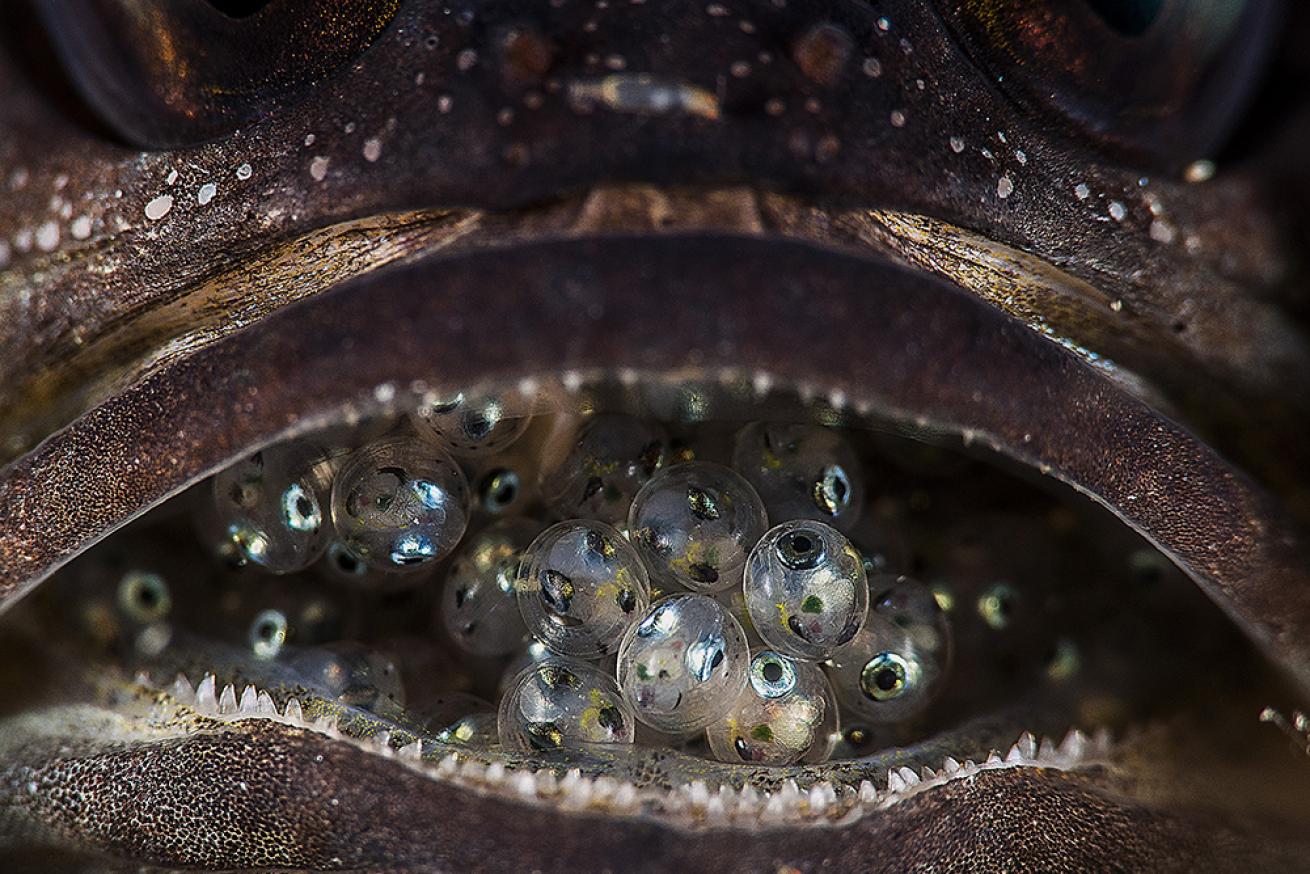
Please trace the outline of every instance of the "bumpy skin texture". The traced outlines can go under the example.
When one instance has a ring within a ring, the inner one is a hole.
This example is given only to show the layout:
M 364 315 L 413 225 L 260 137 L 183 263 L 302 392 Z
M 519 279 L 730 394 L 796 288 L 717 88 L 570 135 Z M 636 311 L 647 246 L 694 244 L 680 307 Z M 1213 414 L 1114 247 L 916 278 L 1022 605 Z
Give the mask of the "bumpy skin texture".
M 222 867 L 400 870 L 681 871 L 849 870 L 876 871 L 934 870 L 1230 870 L 1262 863 L 1286 870 L 1303 862 L 1310 847 L 1304 836 L 1252 837 L 1223 822 L 1188 820 L 1111 798 L 1091 780 L 1050 771 L 997 771 L 953 783 L 847 827 L 680 833 L 650 822 L 616 822 L 597 815 L 561 815 L 493 799 L 469 799 L 467 793 L 415 775 L 394 762 L 364 762 L 353 747 L 265 723 L 243 731 L 223 731 L 87 759 L 63 756 L 25 775 L 41 784 L 78 786 L 83 794 L 41 794 L 34 813 L 54 831 L 90 838 L 96 844 L 142 860 Z M 241 789 L 243 784 L 275 787 L 267 796 Z M 213 796 L 212 804 L 195 805 L 193 797 Z
M 98 121 L 60 110 L 32 42 L 11 38 L 0 53 L 0 186 L 0 426 L 12 464 L 0 472 L 0 597 L 11 601 L 80 549 L 242 452 L 342 411 L 378 408 L 376 386 L 454 388 L 473 380 L 552 375 L 565 370 L 758 371 L 908 420 L 972 433 L 1091 494 L 1175 558 L 1304 687 L 1310 687 L 1310 566 L 1301 538 L 1275 502 L 1176 419 L 1213 432 L 1260 469 L 1305 413 L 1308 351 L 1279 300 L 1289 271 L 1256 177 L 1232 176 L 1198 187 L 1103 154 L 1010 103 L 962 53 L 927 2 L 847 3 L 446 4 L 402 3 L 367 50 L 232 110 L 206 103 L 204 87 L 181 96 L 182 114 L 128 123 L 149 102 L 98 91 Z M 57 790 L 34 807 L 12 767 L 0 801 L 43 839 L 167 865 L 403 868 L 760 870 L 772 866 L 1011 868 L 1230 868 L 1266 852 L 1270 865 L 1306 860 L 1306 847 L 1134 802 L 1109 782 L 1021 770 L 954 783 L 849 826 L 687 835 L 647 821 L 603 821 L 463 793 L 322 738 L 275 726 L 246 724 L 231 731 L 67 761 L 68 755 L 33 747 L 25 761 Z M 983 301 L 962 271 L 908 256 L 906 240 L 867 232 L 873 209 L 928 216 L 1028 254 L 1057 275 L 1052 287 L 1021 274 L 1016 282 L 1060 329 Z M 179 0 L 175 63 L 135 83 L 143 92 L 227 50 L 237 70 L 254 47 L 197 45 L 210 6 Z M 114 20 L 121 3 L 44 11 L 76 71 L 93 61 L 65 29 Z M 135 816 L 161 816 L 169 792 L 181 803 L 178 821 L 132 828 Z M 9 0 L 0 11 L 40 34 L 27 6 Z M 1151 233 L 1162 209 L 1180 246 Z M 1123 221 L 1104 220 L 1112 201 L 1124 206 Z

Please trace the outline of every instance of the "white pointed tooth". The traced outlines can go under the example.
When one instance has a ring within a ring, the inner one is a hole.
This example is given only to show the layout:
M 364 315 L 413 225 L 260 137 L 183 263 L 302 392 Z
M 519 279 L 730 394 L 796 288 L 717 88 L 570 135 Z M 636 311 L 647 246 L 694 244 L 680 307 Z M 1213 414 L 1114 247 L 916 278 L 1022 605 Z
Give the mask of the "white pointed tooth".
M 1010 748 L 1005 759 L 1006 763 L 1019 765 L 1025 763 L 1026 758 L 1017 743 Z
M 838 798 L 836 789 L 830 781 L 822 781 L 812 786 L 808 794 L 808 799 L 811 812 L 817 815 L 822 815 L 827 813 L 837 806 Z
M 522 797 L 527 798 L 531 798 L 536 796 L 536 782 L 533 775 L 527 771 L 521 771 L 514 775 L 512 783 L 515 791 Z
M 1098 728 L 1092 738 L 1091 751 L 1092 755 L 1098 757 L 1105 757 L 1110 755 L 1112 744 L 1112 737 L 1109 729 L 1103 726 Z
M 580 769 L 574 768 L 567 770 L 559 785 L 562 792 L 571 792 L 583 779 Z
M 505 779 L 506 770 L 503 764 L 499 762 L 494 762 L 487 766 L 485 774 L 485 779 L 490 783 L 500 783 Z
M 876 802 L 877 798 L 877 793 L 876 788 L 870 780 L 865 779 L 860 782 L 858 790 L 858 797 L 861 803 L 868 804 Z
M 936 771 L 924 765 L 920 770 L 920 775 L 923 781 L 929 781 L 934 779 L 938 776 Z
M 637 789 L 635 785 L 625 781 L 620 783 L 618 788 L 611 803 L 617 810 L 628 811 L 632 810 L 636 806 L 637 800 Z
M 1089 741 L 1085 733 L 1075 727 L 1069 731 L 1060 745 L 1058 751 L 1059 756 L 1070 763 L 1076 763 L 1082 761 L 1088 750 Z
M 708 803 L 709 797 L 709 793 L 708 788 L 704 781 L 698 780 L 693 780 L 688 787 L 688 799 L 691 804 L 696 807 L 703 807 Z
M 472 782 L 481 782 L 485 776 L 486 767 L 483 763 L 470 759 L 463 763 L 459 770 L 460 777 Z
M 975 775 L 980 769 L 978 764 L 971 759 L 967 759 L 961 768 L 966 775 Z
M 555 795 L 559 790 L 559 780 L 552 770 L 543 770 L 536 773 L 534 780 L 537 786 L 538 794 L 547 797 Z
M 213 674 L 206 674 L 196 689 L 196 703 L 197 709 L 205 713 L 212 714 L 217 712 L 217 701 L 215 687 L 215 678 Z
M 590 803 L 593 793 L 593 785 L 591 780 L 584 778 L 575 782 L 564 793 L 565 802 L 578 807 L 585 807 Z M 560 788 L 564 788 L 562 783 Z
M 762 820 L 779 820 L 784 819 L 788 805 L 780 793 L 775 792 L 770 795 L 760 815 Z
M 904 781 L 909 788 L 916 785 L 920 782 L 920 777 L 911 769 L 907 767 L 902 767 L 898 769 L 898 773 Z
M 402 747 L 396 751 L 398 757 L 417 761 L 421 759 L 422 753 L 422 741 L 417 739 Z
M 984 764 L 986 766 L 998 766 L 1003 763 L 998 752 L 994 750 L 990 752 L 990 753 Z
M 1048 737 L 1043 737 L 1039 746 L 1036 757 L 1038 761 L 1045 762 L 1055 762 L 1057 758 L 1056 745 L 1054 741 Z
M 1036 758 L 1037 748 L 1037 741 L 1031 732 L 1024 732 L 1019 738 L 1016 744 L 1023 756 L 1030 760 Z
M 458 769 L 459 762 L 458 757 L 455 753 L 450 753 L 441 759 L 437 766 L 438 773 L 444 776 L 453 776 Z
M 887 787 L 889 791 L 897 793 L 902 792 L 907 788 L 905 781 L 897 772 L 889 769 L 887 773 Z
M 243 714 L 254 715 L 257 709 L 257 697 L 258 693 L 253 685 L 246 685 L 243 690 L 238 705 L 238 711 Z
M 180 672 L 174 680 L 170 688 L 170 695 L 179 703 L 189 706 L 195 704 L 195 690 L 185 675 Z
M 384 755 L 391 755 L 393 751 L 390 745 L 391 735 L 391 731 L 380 731 L 374 738 L 374 742 L 379 751 Z
M 747 784 L 738 792 L 737 806 L 739 813 L 750 813 L 756 811 L 760 804 L 761 795 L 753 786 Z
M 288 700 L 284 710 L 284 718 L 297 724 L 304 724 L 304 717 L 301 705 L 297 698 L 293 697 Z
M 947 757 L 943 763 L 943 772 L 949 776 L 956 774 L 961 768 L 960 762 L 951 757 Z
M 152 686 L 149 674 L 145 671 L 138 671 L 133 681 L 138 685 L 143 686 Z
M 238 709 L 238 705 L 235 690 L 233 684 L 226 684 L 219 696 L 218 705 L 219 713 L 224 715 L 236 713 Z
M 728 820 L 727 809 L 726 805 L 722 797 L 716 794 L 709 799 L 706 805 L 705 810 L 707 820 L 711 823 L 723 823 Z
M 265 691 L 258 693 L 256 710 L 259 715 L 267 717 L 278 716 L 276 705 L 269 693 Z
M 794 779 L 788 779 L 782 784 L 777 793 L 788 806 L 793 806 L 799 802 L 802 794 L 797 783 Z
M 593 795 L 596 800 L 601 801 L 606 801 L 614 795 L 618 788 L 619 783 L 615 778 L 605 775 L 597 777 L 593 782 Z

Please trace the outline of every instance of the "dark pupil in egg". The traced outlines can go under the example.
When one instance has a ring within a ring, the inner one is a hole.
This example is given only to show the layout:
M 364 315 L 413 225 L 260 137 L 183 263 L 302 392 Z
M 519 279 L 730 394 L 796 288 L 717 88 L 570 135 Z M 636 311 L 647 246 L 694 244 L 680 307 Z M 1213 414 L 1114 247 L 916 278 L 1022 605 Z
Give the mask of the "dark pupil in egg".
M 1143 35 L 1157 20 L 1164 6 L 1164 0 L 1086 0 L 1090 8 L 1103 19 L 1105 23 L 1124 36 L 1134 37 Z
M 782 678 L 783 672 L 781 665 L 776 662 L 767 662 L 762 669 L 765 679 L 771 683 L 775 683 Z

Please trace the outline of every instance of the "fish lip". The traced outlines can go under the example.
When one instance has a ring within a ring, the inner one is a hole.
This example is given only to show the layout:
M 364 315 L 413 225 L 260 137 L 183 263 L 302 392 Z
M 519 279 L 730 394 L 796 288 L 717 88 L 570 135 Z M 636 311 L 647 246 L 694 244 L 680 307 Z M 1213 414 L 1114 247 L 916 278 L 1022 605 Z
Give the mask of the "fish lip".
M 253 448 L 330 422 L 414 404 L 415 389 L 453 390 L 480 383 L 559 378 L 565 386 L 596 373 L 690 374 L 801 388 L 860 415 L 867 411 L 911 426 L 973 435 L 980 443 L 1061 480 L 1103 504 L 1182 567 L 1283 667 L 1310 689 L 1310 564 L 1293 530 L 1266 496 L 1191 433 L 1057 345 L 945 280 L 878 257 L 858 256 L 796 241 L 727 232 L 701 231 L 668 235 L 612 234 L 526 241 L 505 250 L 437 254 L 375 272 L 283 309 L 187 357 L 163 366 L 88 412 L 0 472 L 0 594 L 8 604 L 77 553 L 146 510 Z

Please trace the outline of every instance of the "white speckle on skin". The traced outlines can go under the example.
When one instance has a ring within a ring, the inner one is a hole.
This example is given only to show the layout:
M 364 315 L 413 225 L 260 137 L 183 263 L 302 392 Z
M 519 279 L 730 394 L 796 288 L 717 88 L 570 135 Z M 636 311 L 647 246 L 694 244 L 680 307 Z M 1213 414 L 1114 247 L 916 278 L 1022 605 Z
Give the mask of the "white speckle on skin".
M 890 115 L 890 122 L 893 127 L 901 128 L 905 126 L 906 122 L 906 116 L 901 110 L 893 110 Z
M 1184 171 L 1184 179 L 1189 183 L 1195 184 L 1208 181 L 1214 177 L 1217 168 L 1214 162 L 1210 160 L 1198 160 L 1189 164 Z
M 38 249 L 45 252 L 53 251 L 59 245 L 60 233 L 58 224 L 52 220 L 44 223 L 37 228 L 35 236 L 35 242 Z
M 999 180 L 997 186 L 997 194 L 1000 199 L 1006 199 L 1014 192 L 1014 184 L 1008 174 L 1002 176 Z
M 425 73 L 420 71 L 415 75 L 414 80 L 414 84 L 421 87 L 425 79 Z
M 885 32 L 889 31 L 891 24 L 888 18 L 882 17 L 877 20 L 877 26 L 880 31 Z
M 253 169 L 249 163 L 242 163 L 236 170 L 236 177 L 242 181 L 250 179 L 253 173 Z
M 990 149 L 984 147 L 979 150 L 983 157 L 989 160 L 994 160 L 994 155 Z
M 357 128 L 357 124 L 353 121 L 344 124 L 343 130 L 347 134 L 353 134 Z
M 375 387 L 374 394 L 375 399 L 378 403 L 387 404 L 393 401 L 396 394 L 396 390 L 394 385 L 390 383 L 383 383 Z
M 14 247 L 18 252 L 27 252 L 32 248 L 33 242 L 33 231 L 29 228 L 23 228 L 16 232 L 13 237 Z
M 1174 241 L 1175 237 L 1175 231 L 1172 225 L 1165 221 L 1160 219 L 1155 219 L 1151 224 L 1149 228 L 1149 234 L 1151 238 L 1157 242 L 1168 245 Z
M 1016 150 L 1014 154 L 1016 159 L 1020 165 L 1026 165 L 1028 161 L 1028 158 L 1025 151 L 1021 150 Z
M 865 75 L 871 78 L 877 78 L 881 76 L 882 72 L 882 67 L 881 63 L 878 59 L 870 57 L 865 59 L 862 69 Z
M 55 176 L 53 182 L 55 190 L 61 190 L 67 186 L 70 177 L 66 174 L 61 173 Z
M 466 72 L 473 68 L 477 62 L 477 51 L 471 48 L 466 48 L 457 55 L 456 62 L 457 69 L 461 72 Z
M 382 143 L 378 138 L 374 137 L 366 140 L 363 146 L 362 153 L 365 160 L 371 163 L 377 161 L 380 156 L 382 148 Z
M 173 205 L 173 197 L 167 193 L 156 197 L 147 203 L 144 211 L 146 218 L 153 221 L 161 219 L 168 214 Z
M 1123 307 L 1123 301 L 1120 299 L 1116 299 L 1110 303 L 1110 309 L 1116 313 L 1122 311 Z
M 1125 218 L 1127 213 L 1124 205 L 1118 201 L 1111 201 L 1108 206 L 1108 214 L 1116 221 L 1121 221 Z
M 453 98 L 447 95 L 442 95 L 438 97 L 437 106 L 439 113 L 446 114 L 450 112 L 453 106 Z
M 329 163 L 329 158 L 322 156 L 316 156 L 311 161 L 309 167 L 309 174 L 314 181 L 322 181 L 326 176 Z
M 1004 132 L 997 130 L 996 134 L 998 141 L 1003 144 L 1007 144 L 1007 139 Z
M 965 141 L 960 137 L 951 137 L 949 140 L 949 144 L 951 149 L 954 153 L 959 154 L 963 152 L 966 146 Z
M 316 139 L 316 134 L 310 133 L 305 136 L 304 141 L 304 147 L 309 147 L 313 145 Z
M 85 240 L 90 236 L 92 228 L 92 223 L 90 217 L 82 214 L 72 221 L 70 228 L 70 232 L 74 239 Z
M 207 205 L 213 198 L 216 194 L 217 188 L 216 183 L 210 182 L 202 185 L 199 190 L 197 196 L 197 203 L 201 206 Z
M 175 184 L 179 177 L 179 173 L 176 169 L 172 169 L 169 173 L 166 179 L 166 184 L 171 186 Z
M 1090 189 L 1088 185 L 1084 183 L 1080 183 L 1074 187 L 1075 196 L 1080 200 L 1086 200 L 1090 195 Z

